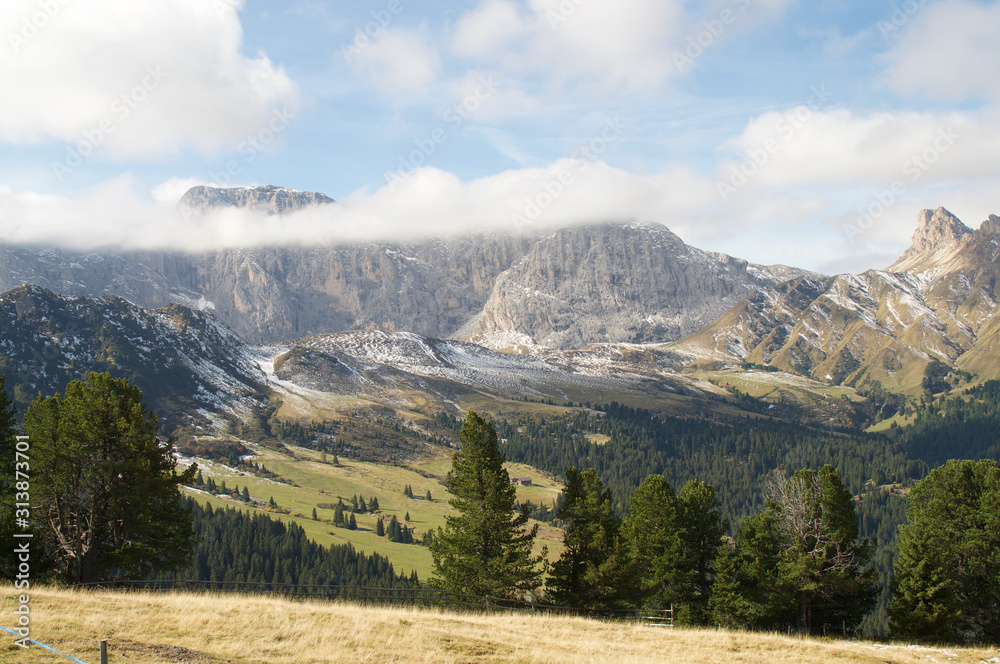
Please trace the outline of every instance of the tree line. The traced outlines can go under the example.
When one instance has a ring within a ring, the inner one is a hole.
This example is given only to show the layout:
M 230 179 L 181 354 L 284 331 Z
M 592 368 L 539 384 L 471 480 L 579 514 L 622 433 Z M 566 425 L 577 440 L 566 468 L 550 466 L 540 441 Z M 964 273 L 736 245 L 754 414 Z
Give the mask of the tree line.
M 235 509 L 203 508 L 191 499 L 181 499 L 180 486 L 195 484 L 199 475 L 196 464 L 178 473 L 172 440 L 158 437 L 159 419 L 144 405 L 141 392 L 127 380 L 92 372 L 85 381 L 71 381 L 62 395 L 35 398 L 23 416 L 22 428 L 30 443 L 30 472 L 37 480 L 30 483 L 30 521 L 33 525 L 31 579 L 37 582 L 51 577 L 69 583 L 132 579 L 189 579 L 211 581 L 377 585 L 387 587 L 416 587 L 417 577 L 397 575 L 385 557 L 356 552 L 350 544 L 323 547 L 310 541 L 301 527 L 273 520 L 265 514 L 250 515 Z M 0 377 L 0 499 L 4 508 L 0 517 L 0 538 L 5 543 L 0 565 L 6 575 L 15 569 L 13 536 L 18 525 L 13 518 L 17 483 L 14 461 L 16 411 Z M 201 479 L 202 485 L 250 500 L 245 486 L 242 492 Z
M 876 569 L 872 565 L 876 541 L 861 535 L 853 497 L 833 464 L 787 476 L 771 473 L 766 484 L 762 508 L 741 519 L 732 538 L 725 537 L 728 526 L 711 485 L 692 479 L 676 494 L 664 475 L 647 475 L 633 494 L 626 517 L 617 516 L 613 494 L 595 469 L 568 468 L 558 515 L 565 528 L 564 553 L 550 566 L 532 547 L 538 526 L 528 527 L 528 507 L 517 503 L 494 426 L 471 411 L 460 429 L 460 447 L 446 481 L 455 511 L 431 542 L 435 576 L 430 583 L 451 591 L 517 600 L 528 592 L 556 603 L 587 609 L 661 608 L 677 603 L 680 621 L 772 629 L 790 627 L 811 630 L 826 626 L 855 628 L 875 603 L 878 593 Z M 908 525 L 901 529 L 889 615 L 894 634 L 952 641 L 1000 641 L 1000 584 L 996 554 L 1000 540 L 1000 471 L 995 461 L 951 461 L 933 471 L 913 489 Z
M 303 585 L 357 585 L 390 588 L 418 588 L 419 582 L 415 573 L 408 576 L 395 573 L 392 563 L 380 554 L 367 554 L 356 551 L 351 544 L 333 544 L 325 547 L 312 541 L 302 527 L 294 523 L 284 523 L 257 512 L 246 512 L 232 507 L 214 508 L 209 504 L 202 506 L 191 498 L 183 498 L 182 507 L 191 514 L 195 547 L 186 563 L 152 576 L 158 580 L 194 580 L 236 583 L 265 583 Z
M 504 465 L 505 457 L 495 426 L 471 411 L 459 429 L 460 446 L 446 481 L 454 511 L 443 528 L 425 538 L 436 570 L 430 584 L 456 592 L 511 598 L 528 594 L 562 604 L 595 609 L 679 606 L 678 617 L 685 622 L 813 629 L 826 625 L 855 626 L 880 598 L 875 564 L 890 564 L 895 572 L 881 596 L 892 633 L 939 640 L 1000 642 L 1000 578 L 996 552 L 1000 550 L 1000 472 L 995 461 L 948 461 L 911 486 L 906 525 L 898 529 L 894 556 L 880 562 L 871 531 L 890 536 L 882 512 L 903 516 L 899 495 L 879 488 L 871 475 L 887 481 L 915 470 L 905 450 L 930 449 L 932 439 L 947 443 L 949 426 L 975 433 L 970 440 L 952 441 L 952 450 L 993 450 L 997 440 L 982 423 L 996 417 L 999 388 L 991 382 L 959 398 L 925 402 L 916 422 L 879 454 L 870 446 L 868 459 L 887 463 L 864 476 L 851 465 L 866 457 L 844 447 L 835 455 L 833 441 L 850 442 L 849 437 L 818 435 L 781 452 L 791 435 L 773 423 L 747 422 L 748 429 L 682 420 L 659 423 L 644 412 L 611 404 L 603 418 L 583 416 L 577 428 L 536 422 L 536 432 L 564 457 L 607 462 L 619 455 L 630 461 L 617 474 L 608 466 L 567 465 L 563 498 L 555 512 L 565 531 L 565 553 L 551 565 L 533 548 L 537 527 L 528 526 L 532 506 L 519 504 Z M 123 578 L 189 577 L 215 580 L 341 583 L 347 577 L 387 585 L 418 583 L 415 577 L 396 576 L 384 559 L 309 543 L 301 529 L 231 510 L 202 509 L 181 501 L 179 487 L 196 480 L 196 468 L 177 473 L 171 441 L 158 438 L 158 421 L 133 385 L 105 374 L 89 374 L 86 381 L 71 381 L 63 395 L 36 398 L 22 418 L 31 443 L 31 467 L 46 480 L 32 485 L 32 514 L 43 555 L 38 570 L 70 582 Z M 726 453 L 721 460 L 733 466 L 804 468 L 787 477 L 761 471 L 762 496 L 736 502 L 743 510 L 729 538 L 730 513 L 713 484 L 693 477 L 679 484 L 669 472 L 688 453 L 695 469 L 706 450 Z M 0 538 L 12 545 L 15 529 L 14 407 L 0 385 L 0 485 L 3 503 Z M 625 491 L 641 460 L 669 461 Z M 614 443 L 596 447 L 572 435 L 597 430 L 611 434 Z M 12 546 L 5 548 L 2 565 L 13 570 Z M 807 464 L 807 460 L 832 456 L 840 463 Z

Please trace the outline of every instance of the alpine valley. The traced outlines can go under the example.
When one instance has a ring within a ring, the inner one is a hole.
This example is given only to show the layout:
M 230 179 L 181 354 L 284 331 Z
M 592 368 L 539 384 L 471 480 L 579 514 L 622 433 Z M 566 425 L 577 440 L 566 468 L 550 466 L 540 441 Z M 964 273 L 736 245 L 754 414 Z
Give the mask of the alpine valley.
M 570 464 L 596 466 L 622 508 L 644 473 L 663 472 L 675 484 L 694 477 L 715 483 L 724 512 L 735 520 L 754 504 L 754 483 L 775 468 L 815 467 L 828 460 L 837 465 L 860 505 L 883 486 L 877 518 L 863 530 L 873 534 L 882 527 L 887 501 L 921 476 L 932 459 L 901 442 L 928 404 L 1000 377 L 1000 218 L 992 215 L 973 231 L 943 208 L 919 211 L 911 246 L 892 266 L 855 275 L 822 275 L 786 266 L 765 266 L 691 247 L 661 224 L 619 223 L 390 242 L 245 248 L 198 253 L 111 250 L 82 253 L 48 247 L 0 245 L 0 367 L 21 413 L 37 394 L 51 395 L 90 371 L 107 371 L 138 384 L 184 456 L 197 458 L 206 476 L 242 483 L 256 499 L 274 498 L 319 541 L 331 540 L 325 516 L 305 518 L 311 508 L 359 492 L 377 495 L 383 509 L 412 512 L 417 532 L 443 522 L 443 478 L 456 433 L 455 416 L 471 408 L 492 417 L 508 446 L 507 457 L 536 482 L 521 493 L 535 508 L 555 503 L 561 472 Z M 322 194 L 271 187 L 224 189 L 195 187 L 180 202 L 187 215 L 230 206 L 278 215 L 304 207 L 339 205 Z M 427 575 L 430 556 L 414 547 L 367 538 L 357 531 L 335 533 L 363 549 L 379 550 L 401 567 Z M 441 495 L 437 500 L 401 502 L 404 486 Z M 201 501 L 230 501 L 227 493 L 191 488 Z M 553 528 L 548 542 L 555 554 L 559 538 Z

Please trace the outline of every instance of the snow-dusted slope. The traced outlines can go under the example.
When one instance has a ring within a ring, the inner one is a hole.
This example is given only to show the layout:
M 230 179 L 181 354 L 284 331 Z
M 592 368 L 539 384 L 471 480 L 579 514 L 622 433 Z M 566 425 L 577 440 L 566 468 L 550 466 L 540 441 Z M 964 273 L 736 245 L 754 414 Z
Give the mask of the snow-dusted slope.
M 88 371 L 104 371 L 129 379 L 142 389 L 148 403 L 164 416 L 204 409 L 212 411 L 239 410 L 260 402 L 266 393 L 265 379 L 256 363 L 261 350 L 252 348 L 209 314 L 175 304 L 152 312 L 115 296 L 95 299 L 57 295 L 40 287 L 23 286 L 0 295 L 0 367 L 22 402 L 38 393 L 51 394 L 63 390 L 70 380 L 83 379 Z
M 643 350 L 657 357 L 656 362 L 629 362 L 622 347 L 609 345 L 578 351 L 546 351 L 533 355 L 500 353 L 472 343 L 428 338 L 413 334 L 364 331 L 314 336 L 291 342 L 274 361 L 276 377 L 286 383 L 317 391 L 380 397 L 390 391 L 427 393 L 446 400 L 478 392 L 516 399 L 526 395 L 532 398 L 579 399 L 585 394 L 591 401 L 616 394 L 684 390 L 687 383 L 675 372 L 680 365 L 669 354 L 650 348 Z
M 998 316 L 997 297 L 1000 272 L 1000 219 L 992 217 L 973 233 L 945 209 L 921 212 L 911 248 L 890 269 L 819 279 L 803 278 L 752 295 L 704 330 L 677 344 L 677 350 L 705 360 L 766 364 L 828 382 L 860 381 L 866 375 L 888 386 L 918 387 L 926 364 L 935 361 L 997 377 L 1000 364 L 980 349 L 986 344 L 994 348 Z

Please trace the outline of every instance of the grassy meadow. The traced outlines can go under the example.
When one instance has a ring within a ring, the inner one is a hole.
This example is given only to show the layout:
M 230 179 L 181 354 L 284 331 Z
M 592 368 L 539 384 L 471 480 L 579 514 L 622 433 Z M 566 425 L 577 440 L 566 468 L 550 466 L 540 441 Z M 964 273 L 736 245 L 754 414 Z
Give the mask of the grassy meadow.
M 829 662 L 847 663 L 910 664 L 933 662 L 978 664 L 1000 655 L 995 649 L 925 647 L 718 630 L 668 629 L 629 623 L 527 613 L 450 613 L 434 609 L 376 607 L 342 603 L 286 600 L 267 596 L 67 590 L 39 586 L 31 591 L 32 638 L 90 664 L 98 662 L 98 641 L 107 638 L 110 664 L 155 664 L 175 662 L 206 664 L 313 664 L 343 662 L 456 664 L 461 663 L 528 663 L 577 664 L 583 662 L 625 664 L 657 663 L 798 664 Z M 0 646 L 0 661 L 22 664 L 47 664 L 65 660 L 36 646 L 26 651 L 13 645 L 14 637 L 7 635 Z M 3 592 L 1 625 L 10 626 L 14 591 L 8 584 Z
M 205 479 L 212 478 L 219 484 L 225 481 L 228 489 L 247 486 L 252 498 L 266 503 L 272 497 L 279 506 L 291 510 L 289 515 L 271 513 L 272 517 L 294 522 L 303 527 L 313 540 L 323 545 L 352 543 L 358 550 L 385 555 L 392 562 L 397 573 L 415 570 L 423 582 L 431 575 L 431 555 L 425 546 L 394 543 L 375 535 L 376 517 L 367 513 L 355 515 L 359 530 L 333 527 L 334 509 L 317 508 L 318 521 L 311 520 L 312 510 L 321 504 L 335 504 L 341 497 L 347 504 L 355 493 L 368 503 L 373 495 L 378 499 L 381 514 L 386 522 L 393 516 L 415 530 L 418 540 L 427 531 L 444 525 L 446 517 L 451 511 L 448 501 L 450 497 L 442 483 L 450 467 L 450 457 L 444 455 L 415 462 L 407 466 L 397 466 L 340 459 L 340 465 L 334 465 L 332 455 L 323 464 L 317 451 L 291 446 L 292 455 L 266 448 L 256 461 L 294 485 L 243 473 L 222 465 L 198 461 Z M 553 505 L 561 487 L 560 482 L 528 466 L 507 464 L 511 477 L 532 477 L 533 486 L 517 488 L 518 499 Z M 561 551 L 561 531 L 546 524 L 540 524 L 536 547 L 548 546 L 549 557 L 556 558 Z M 210 495 L 202 491 L 187 490 L 200 503 L 210 503 L 214 507 L 234 507 L 247 511 L 257 509 L 239 501 Z M 405 497 L 404 490 L 407 485 L 412 486 L 414 498 Z M 411 518 L 408 524 L 404 521 L 407 512 Z M 425 500 L 430 490 L 432 501 Z

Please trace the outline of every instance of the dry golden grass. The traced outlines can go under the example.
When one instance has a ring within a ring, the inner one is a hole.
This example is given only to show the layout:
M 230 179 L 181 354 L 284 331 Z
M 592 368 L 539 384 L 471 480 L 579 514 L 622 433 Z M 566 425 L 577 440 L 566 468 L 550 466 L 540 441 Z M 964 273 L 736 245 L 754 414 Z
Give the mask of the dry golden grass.
M 796 664 L 828 662 L 925 663 L 930 661 L 976 663 L 995 657 L 998 652 L 982 649 L 936 649 L 875 645 L 870 643 L 712 630 L 669 629 L 527 613 L 492 614 L 452 613 L 427 609 L 369 607 L 339 603 L 291 601 L 262 596 L 94 591 L 38 588 L 32 589 L 32 638 L 89 663 L 96 663 L 99 639 L 109 639 L 109 662 L 139 664 L 172 662 L 265 664 L 307 664 L 337 662 L 425 662 L 434 664 L 532 662 L 576 664 L 581 662 L 656 663 Z M 0 661 L 33 664 L 66 661 L 36 646 L 27 651 L 15 647 L 8 636 L 0 647 Z M 5 587 L 2 615 L 11 617 L 13 589 Z

